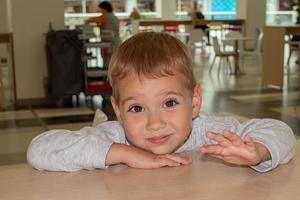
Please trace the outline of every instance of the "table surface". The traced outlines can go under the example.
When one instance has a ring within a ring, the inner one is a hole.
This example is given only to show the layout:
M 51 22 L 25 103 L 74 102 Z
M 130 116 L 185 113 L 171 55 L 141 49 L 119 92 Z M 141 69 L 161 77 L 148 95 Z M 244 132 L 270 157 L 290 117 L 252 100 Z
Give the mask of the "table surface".
M 236 37 L 224 38 L 223 41 L 229 41 L 244 40 L 254 40 L 254 38 L 252 37 L 246 37 L 242 36 L 240 37 Z
M 104 170 L 93 170 L 89 171 L 85 170 L 70 173 L 38 171 L 33 169 L 26 164 L 0 167 L 0 200 L 6 200 L 10 199 L 51 200 L 65 199 L 80 200 L 99 199 L 104 200 L 133 199 L 142 200 L 153 199 L 157 200 L 166 199 L 187 199 L 224 200 L 228 199 L 247 200 L 260 199 L 265 200 L 298 199 L 300 195 L 300 150 L 297 150 L 296 156 L 292 161 L 285 165 L 280 166 L 274 170 L 266 173 L 259 173 L 247 167 L 230 166 L 220 161 L 197 152 L 191 152 L 187 153 L 193 158 L 193 164 L 189 166 L 174 167 L 174 168 L 169 167 L 151 170 L 132 169 L 122 165 L 114 166 Z M 297 145 L 299 148 L 300 141 L 297 141 Z

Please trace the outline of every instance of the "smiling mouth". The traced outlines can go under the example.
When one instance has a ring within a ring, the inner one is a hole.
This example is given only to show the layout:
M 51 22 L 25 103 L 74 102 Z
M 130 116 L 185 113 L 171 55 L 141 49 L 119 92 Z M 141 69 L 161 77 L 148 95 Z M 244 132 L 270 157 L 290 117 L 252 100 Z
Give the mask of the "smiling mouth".
M 165 136 L 161 136 L 148 138 L 147 139 L 150 143 L 157 144 L 162 144 L 168 141 L 170 137 L 170 135 L 163 135 Z

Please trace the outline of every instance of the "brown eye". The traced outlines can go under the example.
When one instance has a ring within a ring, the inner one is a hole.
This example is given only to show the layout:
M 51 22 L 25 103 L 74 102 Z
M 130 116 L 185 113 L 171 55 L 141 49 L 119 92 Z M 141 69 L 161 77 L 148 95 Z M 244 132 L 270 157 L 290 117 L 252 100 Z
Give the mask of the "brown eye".
M 139 106 L 132 106 L 131 108 L 130 106 L 129 112 L 138 113 L 138 112 L 142 112 L 144 110 L 143 107 Z
M 169 108 L 174 107 L 178 104 L 180 104 L 175 100 L 172 99 L 165 102 L 165 107 Z

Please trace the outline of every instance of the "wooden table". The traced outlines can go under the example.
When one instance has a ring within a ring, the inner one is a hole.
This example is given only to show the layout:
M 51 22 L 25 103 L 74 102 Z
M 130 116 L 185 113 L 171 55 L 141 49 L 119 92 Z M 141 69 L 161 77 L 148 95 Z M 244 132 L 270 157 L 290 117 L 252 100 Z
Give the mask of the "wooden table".
M 208 200 L 267 200 L 298 199 L 300 196 L 300 141 L 297 141 L 298 150 L 296 158 L 286 165 L 282 165 L 272 171 L 265 173 L 259 173 L 247 167 L 229 166 L 220 161 L 196 152 L 190 152 L 189 154 L 193 159 L 193 165 L 187 166 L 149 170 L 134 169 L 119 165 L 103 170 L 82 171 L 70 173 L 37 171 L 25 164 L 21 165 L 7 166 L 0 167 L 0 200 L 22 200 L 26 199 L 35 200 L 68 200 L 90 200 L 94 199 L 109 200 L 148 200 L 175 199 L 186 200 L 195 199 L 199 200 L 203 199 Z

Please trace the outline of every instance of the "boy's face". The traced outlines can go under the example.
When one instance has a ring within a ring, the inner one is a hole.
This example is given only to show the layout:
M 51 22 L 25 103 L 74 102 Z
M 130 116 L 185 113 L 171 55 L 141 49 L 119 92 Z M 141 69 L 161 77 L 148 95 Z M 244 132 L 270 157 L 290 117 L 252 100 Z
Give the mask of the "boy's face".
M 146 150 L 156 154 L 165 154 L 174 152 L 188 137 L 191 131 L 192 123 L 192 119 L 197 116 L 200 110 L 201 98 L 199 85 L 195 86 L 193 93 L 188 89 L 182 75 L 173 75 L 154 79 L 150 78 L 132 76 L 128 76 L 118 82 L 116 86 L 117 86 L 119 93 L 119 100 L 118 104 L 112 96 L 112 103 L 117 117 L 124 129 L 128 141 L 135 146 Z

